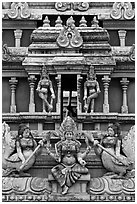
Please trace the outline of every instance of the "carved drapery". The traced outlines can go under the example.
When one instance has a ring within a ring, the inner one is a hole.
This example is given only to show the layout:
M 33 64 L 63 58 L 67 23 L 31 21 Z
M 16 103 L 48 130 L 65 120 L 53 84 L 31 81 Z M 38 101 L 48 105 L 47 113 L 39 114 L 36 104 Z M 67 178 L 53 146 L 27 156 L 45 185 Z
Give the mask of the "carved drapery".
M 7 14 L 9 18 L 14 19 L 18 18 L 21 19 L 26 19 L 30 17 L 31 15 L 28 5 L 26 2 L 20 3 L 22 2 L 13 2 L 11 5 L 11 9 L 9 10 Z
M 61 75 L 59 74 L 56 78 L 58 90 L 57 93 L 58 91 L 57 102 L 56 107 L 56 111 L 60 114 L 61 100 Z
M 60 11 L 64 12 L 62 11 L 71 10 L 71 9 L 74 10 L 85 11 L 89 9 L 89 3 L 85 2 L 56 2 L 55 5 L 56 10 Z
M 122 80 L 120 82 L 122 86 L 123 94 L 123 104 L 121 108 L 121 112 L 124 113 L 128 113 L 127 99 L 127 90 L 129 82 L 127 79 L 128 78 L 122 78 Z
M 132 4 L 129 2 L 116 2 L 113 4 L 113 8 L 110 15 L 111 15 L 112 18 L 116 20 L 119 19 L 124 19 L 129 20 L 134 18 L 135 14 L 135 12 L 132 8 Z
M 30 75 L 28 79 L 30 88 L 30 96 L 29 111 L 30 113 L 34 113 L 35 111 L 34 95 L 34 89 L 36 80 L 35 75 Z
M 9 81 L 10 86 L 11 90 L 11 102 L 10 109 L 10 113 L 16 113 L 16 109 L 15 96 L 16 87 L 18 80 L 16 80 L 16 77 L 11 77 L 11 79 Z
M 76 22 L 74 21 L 72 15 L 67 21 L 67 23 L 66 21 L 67 26 L 64 26 L 64 27 L 61 31 L 57 39 L 57 41 L 56 41 L 59 46 L 65 48 L 78 48 L 83 44 L 83 40 L 79 32 L 76 28 L 74 23 Z
M 109 109 L 108 96 L 108 91 L 109 85 L 111 78 L 110 79 L 108 75 L 104 75 L 104 78 L 102 78 L 104 89 L 104 100 L 103 109 L 103 113 L 107 113 L 105 114 L 109 113 Z

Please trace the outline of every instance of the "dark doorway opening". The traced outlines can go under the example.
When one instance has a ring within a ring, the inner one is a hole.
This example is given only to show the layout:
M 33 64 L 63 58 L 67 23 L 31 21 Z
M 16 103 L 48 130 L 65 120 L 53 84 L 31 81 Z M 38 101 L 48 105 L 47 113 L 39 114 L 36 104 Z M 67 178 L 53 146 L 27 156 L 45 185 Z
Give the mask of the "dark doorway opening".
M 61 93 L 61 119 L 63 120 L 65 116 L 69 115 L 70 117 L 75 118 L 76 118 L 77 112 L 76 114 L 77 106 L 77 75 L 75 74 L 65 74 L 61 76 L 61 86 L 62 84 Z

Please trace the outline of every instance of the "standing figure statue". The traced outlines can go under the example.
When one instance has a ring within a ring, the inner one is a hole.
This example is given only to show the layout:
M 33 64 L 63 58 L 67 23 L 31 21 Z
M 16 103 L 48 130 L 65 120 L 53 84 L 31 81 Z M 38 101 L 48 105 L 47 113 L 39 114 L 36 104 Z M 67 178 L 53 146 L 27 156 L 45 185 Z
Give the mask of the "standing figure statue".
M 43 112 L 46 112 L 46 106 L 48 110 L 50 112 L 51 112 L 53 108 L 53 99 L 55 99 L 55 96 L 51 80 L 50 81 L 49 76 L 45 68 L 45 66 L 43 66 L 41 77 L 40 82 L 39 80 L 38 85 L 36 91 L 37 91 L 39 96 L 43 101 Z M 51 99 L 49 104 L 48 100 L 48 97 L 51 93 Z
M 87 76 L 87 80 L 84 84 L 84 99 L 83 97 L 84 103 L 84 107 L 86 114 L 88 111 L 92 113 L 94 112 L 94 99 L 98 97 L 98 95 L 101 91 L 100 90 L 99 83 L 97 82 L 95 74 L 90 70 L 90 72 Z
M 86 163 L 84 159 L 89 152 L 90 150 L 89 146 L 83 153 L 80 152 L 80 148 L 81 144 L 77 139 L 76 141 L 75 135 L 76 125 L 74 121 L 71 117 L 67 116 L 62 123 L 60 129 L 63 135 L 61 136 L 61 140 L 57 143 L 55 145 L 55 154 L 52 153 L 49 148 L 46 148 L 49 155 L 53 157 L 59 164 L 51 169 L 52 173 L 57 182 L 59 183 L 62 189 L 62 193 L 63 195 L 67 193 L 70 187 L 79 179 L 82 174 L 87 174 L 89 170 L 85 167 Z
M 26 162 L 26 161 L 37 147 L 37 144 L 31 133 L 30 129 L 24 124 L 19 125 L 18 134 L 16 137 L 11 135 L 10 128 L 5 122 L 2 124 L 3 132 L 3 153 L 2 160 L 3 176 L 30 176 L 30 174 L 23 172 L 29 169 L 34 164 L 36 156 L 35 154 L 30 158 L 28 162 Z M 22 165 L 22 169 L 21 167 Z
M 108 126 L 107 130 L 107 134 L 102 138 L 100 144 L 96 139 L 94 142 L 95 149 L 95 153 L 98 155 L 101 155 L 101 159 L 104 166 L 109 172 L 106 174 L 112 173 L 112 172 L 117 174 L 119 175 L 115 177 L 120 177 L 120 178 L 128 174 L 130 175 L 131 170 L 133 170 L 134 166 L 134 155 L 135 151 L 133 147 L 134 145 L 131 136 L 128 136 L 128 138 L 127 142 L 122 142 L 126 140 L 124 139 L 122 139 L 120 132 L 120 127 L 118 123 Z M 130 144 L 124 144 L 128 142 Z

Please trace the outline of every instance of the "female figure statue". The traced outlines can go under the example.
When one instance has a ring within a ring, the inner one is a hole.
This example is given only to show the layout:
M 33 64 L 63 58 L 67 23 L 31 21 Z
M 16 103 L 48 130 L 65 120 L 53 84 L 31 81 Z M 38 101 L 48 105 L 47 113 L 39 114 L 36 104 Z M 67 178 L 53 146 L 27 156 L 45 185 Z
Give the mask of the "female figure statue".
M 20 169 L 23 163 L 24 164 L 27 159 L 32 153 L 37 146 L 37 144 L 32 135 L 30 129 L 26 125 L 22 124 L 19 126 L 18 133 L 18 134 L 16 138 L 12 138 L 10 132 L 5 137 L 3 144 L 4 145 L 3 160 L 2 166 L 5 171 L 3 172 L 5 172 L 3 176 L 7 176 L 11 174 L 13 176 L 30 176 L 30 174 L 26 173 L 23 172 L 26 170 L 27 170 L 34 164 L 36 156 L 34 154 L 33 156 L 25 165 L 23 169 Z
M 86 114 L 88 111 L 92 113 L 94 110 L 94 99 L 98 97 L 98 95 L 101 91 L 100 90 L 99 84 L 96 79 L 95 75 L 90 71 L 89 75 L 87 76 L 87 80 L 84 84 L 84 96 L 83 101 L 84 99 L 85 103 L 84 107 Z
M 87 154 L 88 154 L 90 150 L 88 147 L 84 153 L 81 153 L 80 150 L 81 143 L 75 139 L 75 135 L 74 130 L 76 127 L 74 121 L 69 116 L 64 119 L 64 120 L 61 127 L 63 131 L 63 137 L 55 146 L 56 153 L 55 155 L 47 148 L 48 153 L 59 163 L 58 165 L 52 168 L 52 170 L 51 170 L 54 177 L 60 185 L 62 188 L 62 194 L 66 194 L 71 186 L 79 179 L 82 174 L 86 174 L 88 173 L 88 169 L 85 167 L 86 163 L 84 159 Z
M 104 136 L 101 141 L 101 146 L 105 147 L 104 151 L 103 152 L 102 148 L 98 147 L 99 142 L 96 139 L 94 142 L 95 148 L 95 152 L 97 155 L 101 155 L 101 158 L 104 166 L 108 171 L 113 172 L 119 174 L 119 177 L 123 176 L 128 172 L 126 171 L 131 170 L 132 163 L 130 159 L 125 155 L 120 153 L 121 148 L 121 144 L 122 140 L 120 133 L 120 128 L 119 124 L 116 123 L 116 124 L 108 126 L 107 131 L 107 135 Z
M 46 112 L 46 107 L 47 107 L 49 112 L 51 112 L 53 108 L 53 99 L 55 99 L 55 96 L 51 80 L 50 80 L 47 72 L 46 71 L 45 67 L 43 67 L 40 81 L 39 81 L 36 91 L 37 91 L 39 96 L 43 101 L 43 112 Z M 49 104 L 48 100 L 49 90 L 51 93 L 51 100 Z

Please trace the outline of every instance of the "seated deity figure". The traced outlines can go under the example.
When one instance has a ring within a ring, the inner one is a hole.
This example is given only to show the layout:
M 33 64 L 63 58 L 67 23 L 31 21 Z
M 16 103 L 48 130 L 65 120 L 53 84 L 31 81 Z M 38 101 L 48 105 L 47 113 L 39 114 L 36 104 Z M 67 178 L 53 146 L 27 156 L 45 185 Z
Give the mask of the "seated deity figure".
M 9 126 L 5 123 L 3 123 L 3 156 L 2 160 L 3 176 L 13 176 L 18 177 L 18 176 L 22 177 L 26 176 L 30 176 L 30 174 L 23 171 L 25 171 L 29 169 L 33 165 L 35 161 L 36 155 L 33 155 L 30 160 L 26 163 L 26 161 L 31 154 L 32 154 L 34 150 L 37 146 L 37 144 L 31 133 L 30 129 L 24 124 L 20 124 L 19 126 L 18 133 L 17 137 L 14 137 L 11 135 Z M 20 167 L 24 164 L 23 168 Z
M 64 120 L 62 124 L 60 129 L 63 135 L 62 136 L 60 141 L 55 144 L 55 154 L 52 153 L 49 148 L 46 148 L 49 155 L 51 155 L 59 164 L 54 167 L 53 167 L 51 171 L 56 181 L 58 182 L 62 189 L 62 193 L 63 195 L 67 193 L 69 189 L 81 176 L 81 175 L 86 174 L 88 173 L 88 169 L 85 167 L 86 163 L 84 159 L 90 150 L 89 146 L 84 152 L 80 152 L 81 143 L 77 140 L 76 141 L 75 135 L 76 125 L 73 119 L 69 116 L 67 116 Z
M 53 109 L 53 99 L 55 99 L 55 96 L 51 80 L 50 81 L 49 76 L 45 68 L 45 66 L 43 66 L 41 77 L 40 82 L 39 80 L 38 85 L 36 91 L 37 91 L 39 96 L 43 101 L 43 112 L 46 112 L 46 106 L 47 108 L 50 113 Z M 51 93 L 51 99 L 49 104 L 48 100 L 48 97 Z
M 83 99 L 85 103 L 84 108 L 86 113 L 89 112 L 93 113 L 94 111 L 94 99 L 98 97 L 98 95 L 101 91 L 100 90 L 99 84 L 96 79 L 95 74 L 90 71 L 90 72 L 87 76 L 87 80 L 84 84 L 84 97 Z
M 104 166 L 108 171 L 107 175 L 113 172 L 119 175 L 115 177 L 119 177 L 122 178 L 126 175 L 131 173 L 129 173 L 134 167 L 134 159 L 130 159 L 133 157 L 134 157 L 134 152 L 132 156 L 129 155 L 131 155 L 130 151 L 133 152 L 133 150 L 132 148 L 134 146 L 131 140 L 131 136 L 130 136 L 128 141 L 129 143 L 129 145 L 122 143 L 122 138 L 120 129 L 120 125 L 117 123 L 108 126 L 107 130 L 107 134 L 103 136 L 100 143 L 96 139 L 94 142 L 95 152 L 97 155 L 101 155 L 101 159 Z M 130 143 L 132 143 L 132 147 L 131 146 L 130 148 Z

